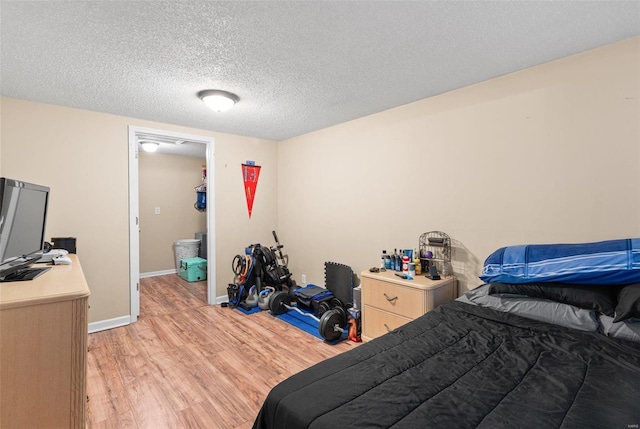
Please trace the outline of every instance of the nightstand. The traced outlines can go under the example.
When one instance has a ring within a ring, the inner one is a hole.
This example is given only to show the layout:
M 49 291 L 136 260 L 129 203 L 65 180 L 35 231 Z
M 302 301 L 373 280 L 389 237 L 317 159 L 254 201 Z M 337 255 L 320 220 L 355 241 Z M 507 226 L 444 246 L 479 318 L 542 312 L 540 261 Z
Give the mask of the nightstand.
M 416 276 L 413 280 L 406 280 L 396 276 L 396 271 L 388 270 L 384 272 L 374 273 L 367 270 L 361 273 L 362 297 L 362 340 L 368 341 L 395 329 L 419 317 L 443 303 L 454 299 L 456 292 L 456 280 L 454 276 L 444 277 L 440 280 L 431 280 L 423 275 Z

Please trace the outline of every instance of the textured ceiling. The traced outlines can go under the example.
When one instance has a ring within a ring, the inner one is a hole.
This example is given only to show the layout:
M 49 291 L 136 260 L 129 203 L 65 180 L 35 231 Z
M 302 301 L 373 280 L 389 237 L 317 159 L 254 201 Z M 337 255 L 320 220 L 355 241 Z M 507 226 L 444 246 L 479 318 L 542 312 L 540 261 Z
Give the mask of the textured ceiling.
M 640 2 L 634 1 L 411 1 L 278 2 L 148 1 L 4 1 L 0 1 L 1 92 L 4 96 L 278 141 L 384 110 L 603 45 L 640 35 Z M 195 95 L 202 89 L 222 89 L 236 93 L 241 101 L 229 112 L 213 113 Z

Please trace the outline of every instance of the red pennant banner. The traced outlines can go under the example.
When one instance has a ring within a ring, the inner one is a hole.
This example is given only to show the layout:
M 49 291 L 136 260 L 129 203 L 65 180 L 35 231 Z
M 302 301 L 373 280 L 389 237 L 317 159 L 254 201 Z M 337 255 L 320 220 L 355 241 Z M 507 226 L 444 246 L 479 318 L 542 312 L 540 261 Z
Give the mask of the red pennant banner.
M 254 199 L 261 167 L 256 165 L 242 164 L 242 170 L 244 182 L 244 186 L 248 210 L 249 218 L 251 218 Z

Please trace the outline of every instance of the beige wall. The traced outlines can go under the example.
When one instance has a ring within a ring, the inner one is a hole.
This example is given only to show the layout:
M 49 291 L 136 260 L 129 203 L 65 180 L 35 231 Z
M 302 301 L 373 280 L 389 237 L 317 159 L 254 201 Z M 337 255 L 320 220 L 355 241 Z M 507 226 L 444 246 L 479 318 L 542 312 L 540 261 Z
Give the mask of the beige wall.
M 202 183 L 202 166 L 206 164 L 206 159 L 146 152 L 139 151 L 139 206 L 140 228 L 140 273 L 146 273 L 176 269 L 173 247 L 174 241 L 181 239 L 193 239 L 196 232 L 207 232 L 206 212 L 201 212 L 193 208 L 198 196 L 194 188 Z M 160 208 L 160 214 L 155 214 L 155 208 Z
M 129 315 L 128 156 L 128 125 L 215 137 L 215 164 L 213 174 L 216 198 L 216 296 L 226 295 L 227 283 L 233 279 L 230 266 L 233 256 L 242 251 L 247 244 L 260 241 L 272 242 L 271 231 L 277 223 L 276 189 L 277 150 L 275 142 L 206 131 L 50 105 L 3 97 L 1 101 L 1 159 L 0 170 L 4 176 L 51 186 L 51 198 L 46 236 L 77 236 L 78 253 L 91 290 L 89 318 L 91 323 Z M 249 159 L 263 166 L 255 199 L 252 220 L 248 219 L 240 165 Z
M 78 252 L 92 292 L 90 322 L 129 315 L 128 252 L 128 125 L 215 137 L 214 171 L 216 208 L 217 296 L 225 295 L 233 256 L 252 243 L 272 244 L 271 232 L 276 226 L 296 280 L 305 273 L 309 282 L 322 284 L 324 261 L 345 262 L 357 272 L 378 264 L 381 249 L 416 247 L 419 234 L 433 229 L 449 232 L 455 243 L 454 264 L 463 291 L 479 283 L 478 276 L 484 258 L 499 246 L 524 243 L 575 242 L 640 235 L 640 38 L 625 41 L 279 143 L 13 99 L 1 98 L 0 169 L 3 175 L 52 187 L 47 236 L 77 236 Z M 252 218 L 248 220 L 240 164 L 250 159 L 262 166 Z
M 2 135 L 2 131 L 0 127 L 0 176 L 4 177 L 4 174 L 2 170 L 2 142 L 3 140 Z M 2 125 L 1 119 L 2 117 L 2 103 L 0 103 L 0 125 Z
M 290 267 L 297 281 L 306 273 L 308 282 L 323 284 L 323 263 L 328 260 L 348 264 L 357 272 L 378 265 L 382 249 L 417 248 L 419 234 L 433 230 L 445 231 L 454 239 L 454 269 L 460 278 L 460 293 L 481 283 L 478 277 L 485 258 L 500 246 L 529 243 L 583 242 L 640 235 L 640 37 L 630 40 L 546 64 L 285 141 L 278 144 L 278 222 L 280 237 L 290 256 Z

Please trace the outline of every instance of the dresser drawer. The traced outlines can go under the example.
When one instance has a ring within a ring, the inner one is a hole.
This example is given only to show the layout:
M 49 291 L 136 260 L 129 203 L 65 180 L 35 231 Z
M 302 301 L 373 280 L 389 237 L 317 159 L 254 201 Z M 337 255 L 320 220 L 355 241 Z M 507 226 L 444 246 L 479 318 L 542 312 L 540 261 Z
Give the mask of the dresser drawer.
M 364 307 L 362 324 L 362 335 L 368 339 L 376 338 L 411 321 L 412 319 L 404 317 L 365 305 Z
M 417 318 L 425 313 L 425 294 L 423 290 L 382 281 L 374 279 L 367 279 L 366 284 L 362 287 L 363 304 L 401 316 L 411 319 Z

